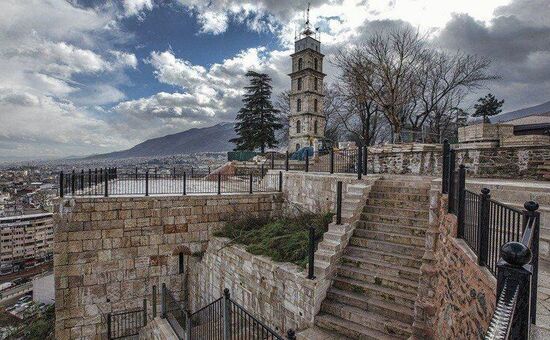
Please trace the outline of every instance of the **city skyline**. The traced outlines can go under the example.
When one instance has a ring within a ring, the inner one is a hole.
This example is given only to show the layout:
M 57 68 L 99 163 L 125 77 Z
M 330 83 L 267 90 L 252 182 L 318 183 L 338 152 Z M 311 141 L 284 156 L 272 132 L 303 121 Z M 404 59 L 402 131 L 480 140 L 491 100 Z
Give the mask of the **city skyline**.
M 3 32 L 0 74 L 0 146 L 0 156 L 27 159 L 93 154 L 125 149 L 150 138 L 232 120 L 241 105 L 242 88 L 246 83 L 244 75 L 249 68 L 267 73 L 273 78 L 274 94 L 288 89 L 289 57 L 293 50 L 294 33 L 303 23 L 307 2 L 210 2 L 209 6 L 196 1 L 155 2 L 150 0 L 127 0 L 117 5 L 95 1 L 52 1 L 27 2 L 7 1 L 0 4 L 0 28 Z M 550 50 L 550 26 L 545 19 L 550 12 L 550 6 L 542 1 L 453 1 L 446 4 L 425 0 L 416 2 L 390 1 L 369 1 L 311 2 L 311 17 L 313 24 L 320 29 L 323 52 L 328 58 L 337 50 L 360 42 L 372 32 L 406 26 L 417 28 L 440 47 L 487 56 L 493 60 L 493 68 L 502 78 L 480 90 L 480 94 L 491 91 L 505 100 L 504 112 L 548 101 Z M 327 84 L 334 81 L 336 70 L 326 61 Z

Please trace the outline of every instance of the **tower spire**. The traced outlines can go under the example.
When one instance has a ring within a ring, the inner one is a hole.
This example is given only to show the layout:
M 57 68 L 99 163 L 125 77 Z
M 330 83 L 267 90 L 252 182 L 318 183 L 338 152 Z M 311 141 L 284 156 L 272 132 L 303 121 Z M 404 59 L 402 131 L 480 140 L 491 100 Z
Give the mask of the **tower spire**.
M 306 13 L 306 18 L 304 31 L 302 33 L 303 35 L 308 36 L 309 36 L 315 33 L 311 30 L 310 25 L 309 12 L 310 14 L 310 4 L 308 1 L 308 5 Z

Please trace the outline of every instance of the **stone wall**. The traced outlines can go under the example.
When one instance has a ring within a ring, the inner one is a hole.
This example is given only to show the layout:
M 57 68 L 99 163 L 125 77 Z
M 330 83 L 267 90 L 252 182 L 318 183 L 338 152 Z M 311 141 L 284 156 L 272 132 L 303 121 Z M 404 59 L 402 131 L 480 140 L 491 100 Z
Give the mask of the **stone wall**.
M 464 241 L 456 238 L 457 222 L 455 215 L 446 213 L 447 205 L 447 198 L 440 195 L 438 189 L 433 189 L 431 193 L 430 214 L 430 226 L 426 236 L 426 250 L 421 268 L 422 275 L 419 284 L 419 291 L 415 307 L 415 321 L 413 327 L 415 335 L 419 338 L 440 339 L 482 339 L 487 329 L 495 308 L 496 280 L 487 268 L 478 266 L 476 256 Z
M 378 146 L 369 147 L 367 153 L 367 169 L 369 173 L 390 174 L 409 174 L 429 176 L 434 176 L 441 173 L 441 161 L 442 149 L 441 145 L 435 144 L 424 144 L 411 143 L 407 144 Z
M 247 252 L 244 246 L 238 245 L 227 245 L 230 239 L 222 238 L 213 238 L 209 243 L 208 248 L 190 280 L 192 309 L 195 310 L 222 296 L 224 288 L 228 288 L 233 299 L 274 330 L 283 335 L 289 328 L 301 330 L 312 325 L 315 312 L 315 306 L 319 306 L 324 296 L 319 293 L 328 287 L 328 280 L 308 280 L 304 269 L 296 265 L 287 263 L 277 263 L 264 256 L 253 255 Z
M 148 299 L 151 316 L 152 287 L 164 284 L 181 299 L 184 276 L 179 273 L 178 254 L 192 255 L 204 251 L 213 232 L 237 214 L 269 215 L 279 212 L 281 205 L 281 194 L 256 194 L 251 195 L 227 195 L 163 197 L 124 197 L 61 199 L 56 206 L 54 240 L 54 268 L 56 295 L 56 339 L 92 339 L 106 336 L 106 313 L 140 307 L 144 298 Z

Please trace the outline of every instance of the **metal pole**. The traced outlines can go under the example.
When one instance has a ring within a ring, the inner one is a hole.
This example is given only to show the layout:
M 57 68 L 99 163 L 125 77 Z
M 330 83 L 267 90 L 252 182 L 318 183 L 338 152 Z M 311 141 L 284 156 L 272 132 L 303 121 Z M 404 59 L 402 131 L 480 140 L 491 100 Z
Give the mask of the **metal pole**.
M 289 152 L 287 149 L 286 153 L 285 166 L 285 171 L 288 171 L 289 169 Z
M 166 318 L 166 284 L 164 283 L 162 283 L 161 296 L 161 318 Z
M 442 166 L 442 194 L 446 194 L 448 189 L 448 170 L 449 166 L 448 162 L 449 154 L 450 147 L 447 139 L 446 138 L 443 142 Z
M 457 218 L 458 222 L 457 235 L 458 238 L 464 238 L 464 229 L 465 207 L 465 167 L 462 163 L 459 167 L 458 176 L 458 195 Z
M 224 336 L 223 340 L 230 340 L 231 338 L 231 315 L 230 294 L 229 289 L 225 288 L 224 291 L 223 308 L 224 306 L 223 315 L 223 319 L 224 323 L 223 326 Z
M 105 188 L 104 196 L 107 197 L 108 197 L 108 187 L 109 177 L 107 172 L 106 171 L 105 177 L 105 181 L 104 190 Z
M 111 339 L 111 326 L 112 328 L 111 321 L 111 313 L 108 313 L 107 316 L 107 335 L 108 339 Z
M 183 175 L 183 195 L 186 195 L 186 172 L 184 172 Z
M 272 152 L 271 155 L 271 168 L 273 171 L 274 167 L 274 152 Z
M 218 173 L 217 182 L 217 194 L 220 195 L 221 193 L 221 175 L 222 174 Z
M 82 194 L 84 187 L 84 171 L 82 168 L 80 176 L 80 188 Z
M 153 285 L 152 290 L 152 302 L 153 300 L 152 307 L 153 319 L 156 318 L 157 314 L 157 289 L 156 285 Z
M 362 179 L 362 163 L 363 165 L 362 156 L 362 149 L 360 146 L 357 150 L 358 153 L 357 158 L 357 179 L 360 180 Z
M 342 183 L 343 182 L 339 181 L 337 183 L 337 187 L 336 206 L 336 223 L 337 225 L 341 225 L 342 223 L 341 213 L 342 209 L 341 210 L 342 200 Z
M 308 172 L 309 170 L 309 150 L 310 149 L 306 148 L 305 166 L 305 172 Z
M 250 173 L 249 182 L 249 193 L 252 194 L 253 192 L 253 175 L 254 174 Z
M 532 233 L 532 243 L 530 246 L 532 256 L 530 264 L 532 268 L 531 289 L 531 323 L 536 324 L 537 291 L 538 281 L 538 266 L 539 250 L 540 228 L 540 215 L 539 208 L 539 204 L 533 201 L 524 202 L 524 207 L 525 209 L 523 213 L 524 218 L 523 221 L 523 230 L 525 230 L 527 223 L 530 219 L 534 219 L 534 223 Z
M 334 150 L 335 149 L 331 148 L 330 155 L 330 173 L 333 174 L 334 172 Z
M 62 170 L 59 175 L 59 179 L 60 197 L 63 198 L 64 196 L 64 174 Z
M 309 228 L 309 235 L 308 256 L 308 276 L 307 278 L 311 280 L 315 279 L 314 272 L 314 266 L 315 244 L 315 227 L 311 226 Z
M 73 168 L 71 176 L 71 193 L 74 197 L 75 189 L 75 171 Z
M 149 196 L 149 170 L 147 169 L 145 173 L 145 196 Z
M 478 258 L 478 265 L 483 266 L 487 264 L 488 253 L 489 229 L 489 207 L 490 191 L 488 188 L 484 188 L 481 190 L 480 203 L 480 210 L 478 228 L 478 233 L 479 237 L 478 242 L 478 247 L 479 251 Z
M 92 178 L 92 172 L 90 168 L 88 171 L 88 188 L 91 188 Z
M 279 192 L 282 192 L 283 176 L 282 171 L 279 171 Z

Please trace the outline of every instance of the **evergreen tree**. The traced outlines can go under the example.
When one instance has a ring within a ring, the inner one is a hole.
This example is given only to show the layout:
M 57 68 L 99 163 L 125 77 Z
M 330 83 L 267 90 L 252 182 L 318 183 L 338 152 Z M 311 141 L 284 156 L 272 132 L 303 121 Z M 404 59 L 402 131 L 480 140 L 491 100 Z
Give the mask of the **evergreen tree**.
M 478 99 L 478 103 L 474 105 L 475 112 L 472 117 L 483 117 L 483 123 L 490 123 L 489 117 L 495 115 L 499 114 L 503 110 L 501 108 L 505 100 L 498 101 L 493 94 L 489 93 L 484 97 Z
M 270 99 L 272 90 L 271 79 L 267 74 L 261 74 L 253 71 L 249 71 L 245 74 L 250 80 L 250 85 L 245 87 L 246 93 L 243 98 L 243 102 L 244 106 L 239 111 L 236 118 L 237 122 L 235 128 L 238 137 L 230 141 L 236 144 L 235 150 L 251 150 L 260 149 L 263 154 L 266 147 L 273 147 L 277 145 L 277 141 L 274 132 L 282 127 L 277 117 L 278 110 L 273 107 Z

